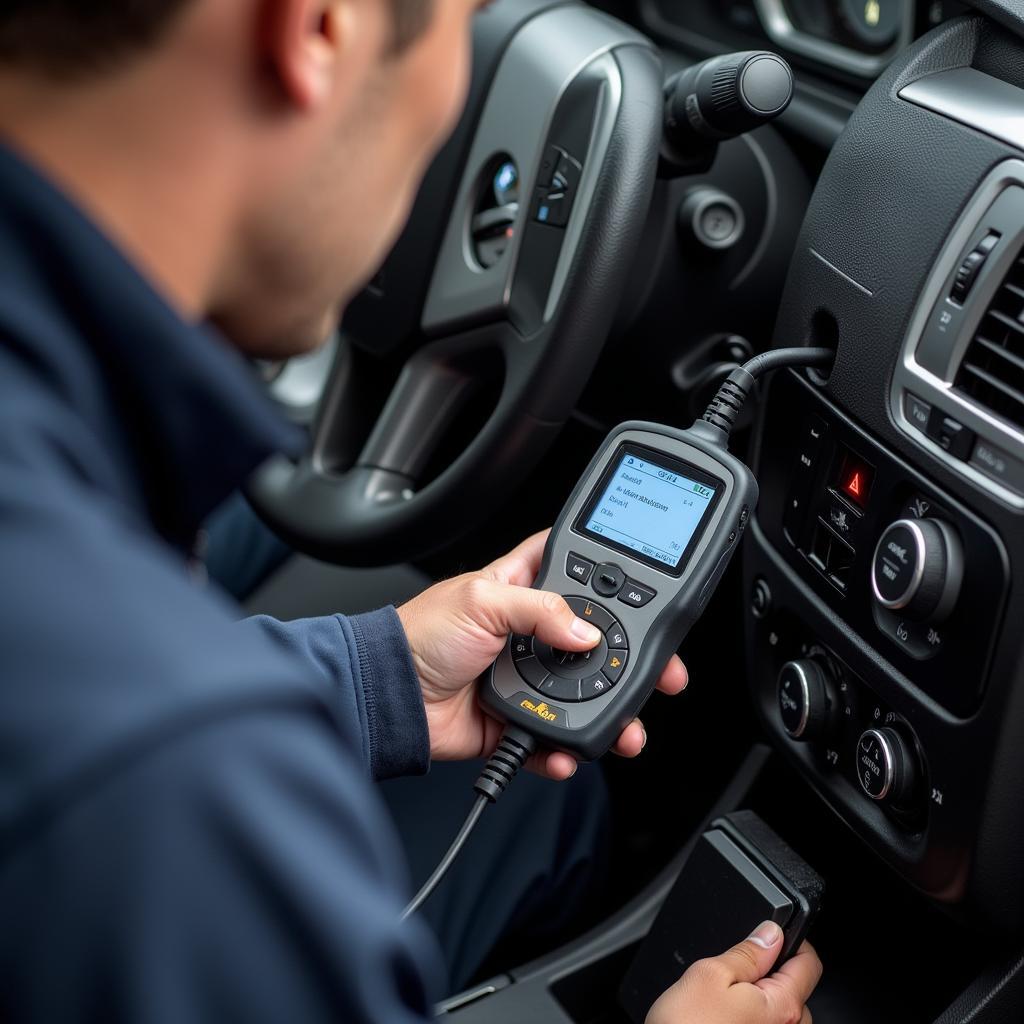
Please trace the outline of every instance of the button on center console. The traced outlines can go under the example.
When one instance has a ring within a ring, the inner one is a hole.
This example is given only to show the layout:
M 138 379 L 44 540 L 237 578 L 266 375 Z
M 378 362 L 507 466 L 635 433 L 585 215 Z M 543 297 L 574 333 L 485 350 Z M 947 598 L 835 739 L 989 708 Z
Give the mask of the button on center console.
M 889 803 L 896 807 L 907 806 L 915 795 L 919 773 L 915 758 L 908 744 L 895 728 L 867 729 L 858 740 L 857 757 L 858 778 L 865 794 L 875 801 Z

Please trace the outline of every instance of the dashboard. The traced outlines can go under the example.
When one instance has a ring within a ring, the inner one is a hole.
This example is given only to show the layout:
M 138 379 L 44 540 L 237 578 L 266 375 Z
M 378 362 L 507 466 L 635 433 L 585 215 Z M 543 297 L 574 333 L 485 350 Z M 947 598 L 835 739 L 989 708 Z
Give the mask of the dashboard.
M 1024 771 L 1018 752 L 1024 742 L 1020 574 L 1024 569 L 1024 164 L 1024 27 L 1019 6 L 1009 22 L 999 0 L 977 0 L 1016 33 L 960 4 L 885 0 L 731 0 L 725 3 L 640 0 L 634 10 L 661 43 L 694 54 L 760 46 L 786 55 L 798 76 L 798 97 L 779 127 L 790 142 L 801 136 L 826 152 L 794 249 L 771 341 L 833 345 L 839 355 L 828 382 L 795 371 L 777 375 L 760 406 L 751 456 L 763 492 L 744 557 L 748 679 L 758 716 L 776 746 L 843 820 L 906 880 L 963 916 L 1010 933 L 1024 927 L 1024 885 L 1016 868 L 1024 854 L 1016 829 Z M 820 127 L 831 115 L 839 122 L 833 140 Z
M 679 780 L 728 778 L 705 821 L 738 808 L 756 812 L 827 880 L 831 901 L 813 937 L 829 964 L 814 1015 L 830 1021 L 1020 1020 L 1024 989 L 1019 943 L 1024 931 L 1024 834 L 1020 829 L 1024 768 L 1024 591 L 1024 10 L 1016 0 L 598 0 L 597 6 L 653 39 L 666 72 L 730 51 L 770 48 L 788 59 L 797 77 L 793 103 L 775 123 L 721 144 L 708 171 L 657 180 L 641 242 L 609 342 L 573 413 L 578 437 L 635 417 L 684 426 L 700 415 L 724 374 L 758 350 L 802 344 L 836 349 L 830 374 L 779 370 L 733 436 L 760 483 L 761 499 L 746 528 L 738 582 L 741 607 L 719 603 L 702 637 L 681 651 L 697 677 L 724 684 L 707 698 L 720 716 L 706 742 L 672 719 L 648 751 Z M 466 1020 L 612 1021 L 613 990 L 692 848 L 688 839 L 664 870 L 590 934 L 500 980 L 464 1012 Z M 686 536 L 650 536 L 641 520 L 623 529 L 667 563 Z M 604 490 L 584 512 L 598 534 L 623 510 Z M 926 983 L 907 969 L 907 948 L 931 968 Z M 643 366 L 643 388 L 626 385 L 625 367 Z M 750 700 L 738 700 L 725 681 L 740 677 Z M 758 740 L 737 767 L 734 749 Z
M 1022 779 L 1020 592 L 1016 583 L 1024 566 L 1020 517 L 1024 504 L 1024 395 L 1021 377 L 1024 225 L 1019 156 L 1024 143 L 1021 45 L 976 16 L 948 21 L 896 59 L 860 103 L 819 178 L 794 255 L 776 329 L 777 338 L 835 338 L 838 357 L 827 384 L 794 374 L 775 380 L 761 412 L 755 452 L 763 495 L 746 561 L 751 688 L 761 718 L 777 745 L 843 819 L 910 882 L 968 918 L 1011 932 L 1024 922 L 1016 832 Z M 1005 109 L 1015 113 L 1007 122 L 992 120 Z
M 645 23 L 660 35 L 701 51 L 722 43 L 732 47 L 771 46 L 807 70 L 841 81 L 854 90 L 870 84 L 896 55 L 921 34 L 968 9 L 956 0 L 759 0 L 685 0 L 640 0 L 638 6 Z

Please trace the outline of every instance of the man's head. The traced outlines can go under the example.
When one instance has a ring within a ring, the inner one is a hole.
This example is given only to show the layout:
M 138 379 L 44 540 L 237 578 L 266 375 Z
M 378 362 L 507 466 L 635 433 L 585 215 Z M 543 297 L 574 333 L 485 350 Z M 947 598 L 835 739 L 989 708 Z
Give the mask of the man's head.
M 238 345 L 251 353 L 282 356 L 305 350 L 322 339 L 345 302 L 376 268 L 401 228 L 424 169 L 458 118 L 468 80 L 470 19 L 481 0 L 88 0 L 0 0 L 0 132 L 11 137 L 77 194 L 176 299 L 218 322 Z

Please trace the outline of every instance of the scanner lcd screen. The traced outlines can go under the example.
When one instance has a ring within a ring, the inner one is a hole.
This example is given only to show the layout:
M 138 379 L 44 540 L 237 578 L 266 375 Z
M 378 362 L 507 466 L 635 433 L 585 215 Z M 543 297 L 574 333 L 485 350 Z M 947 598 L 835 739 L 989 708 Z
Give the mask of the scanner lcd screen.
M 589 502 L 577 527 L 596 539 L 629 552 L 645 562 L 677 571 L 714 505 L 720 485 L 705 475 L 671 459 L 653 460 L 639 449 L 627 447 L 620 450 L 598 488 L 598 498 Z

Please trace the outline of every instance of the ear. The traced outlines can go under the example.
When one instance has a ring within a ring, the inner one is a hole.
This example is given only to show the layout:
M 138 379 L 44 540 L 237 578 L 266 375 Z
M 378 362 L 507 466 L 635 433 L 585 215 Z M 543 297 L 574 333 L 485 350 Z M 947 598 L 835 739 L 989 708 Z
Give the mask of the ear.
M 264 5 L 263 46 L 285 97 L 301 110 L 311 110 L 323 104 L 343 79 L 357 92 L 362 78 L 378 59 L 384 48 L 386 17 L 381 0 L 271 0 Z

